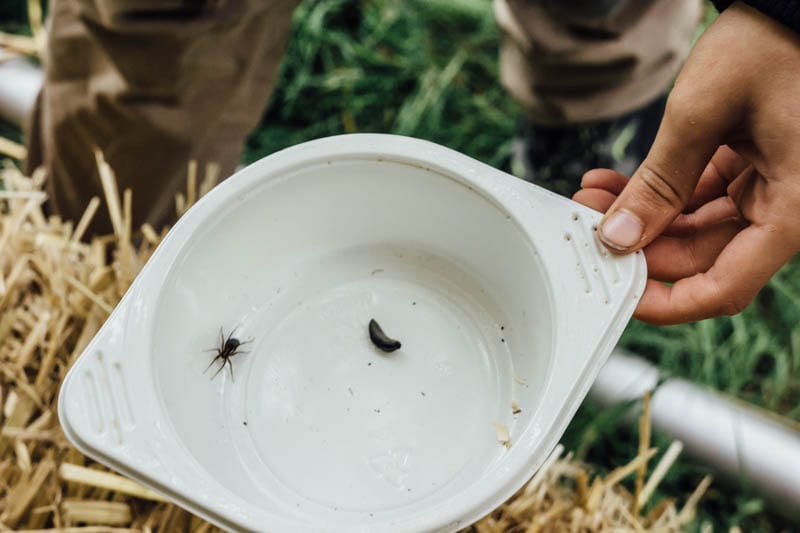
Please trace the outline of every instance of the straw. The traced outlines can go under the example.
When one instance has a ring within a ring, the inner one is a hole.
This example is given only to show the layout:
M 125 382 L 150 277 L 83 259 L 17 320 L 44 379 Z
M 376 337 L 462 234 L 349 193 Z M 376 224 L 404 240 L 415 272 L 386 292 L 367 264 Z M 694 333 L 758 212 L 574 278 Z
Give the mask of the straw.
M 59 475 L 64 481 L 73 482 L 114 491 L 144 499 L 156 501 L 169 501 L 160 495 L 146 488 L 131 480 L 119 475 L 69 463 L 62 463 L 59 469 Z
M 18 160 L 24 160 L 27 156 L 27 149 L 22 145 L 3 137 L 0 137 L 0 154 L 5 155 Z
M 34 38 L 22 35 L 12 34 L 4 32 L 0 32 L 0 47 L 21 54 L 31 56 L 37 56 L 39 53 L 39 48 Z
M 654 492 L 658 485 L 663 479 L 668 472 L 674 462 L 683 450 L 683 444 L 679 441 L 673 441 L 659 462 L 645 485 L 638 495 L 638 507 L 640 508 L 645 505 Z
M 651 392 L 647 391 L 643 399 L 643 411 L 639 421 L 639 429 L 640 433 L 639 448 L 638 452 L 640 457 L 644 455 L 649 448 L 651 440 L 650 409 L 650 404 Z M 637 517 L 640 509 L 640 496 L 643 488 L 647 467 L 647 461 L 642 461 L 638 468 L 635 483 L 634 497 L 632 504 L 632 513 Z

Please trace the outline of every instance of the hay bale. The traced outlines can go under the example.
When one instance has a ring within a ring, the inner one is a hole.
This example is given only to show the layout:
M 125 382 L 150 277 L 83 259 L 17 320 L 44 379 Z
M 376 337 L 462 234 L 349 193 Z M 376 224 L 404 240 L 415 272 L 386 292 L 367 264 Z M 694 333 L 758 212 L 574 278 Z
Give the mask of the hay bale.
M 99 154 L 98 158 L 115 234 L 85 240 L 83 235 L 102 202 L 96 198 L 90 202 L 83 217 L 76 224 L 43 214 L 42 174 L 26 177 L 10 164 L 0 169 L 0 362 L 0 399 L 3 415 L 0 430 L 0 481 L 4 490 L 0 494 L 0 528 L 89 531 L 177 531 L 200 527 L 199 520 L 133 481 L 107 471 L 72 448 L 59 427 L 56 414 L 57 391 L 66 372 L 109 315 L 163 236 L 147 226 L 134 235 L 131 225 L 131 192 L 124 191 L 121 198 L 110 170 Z

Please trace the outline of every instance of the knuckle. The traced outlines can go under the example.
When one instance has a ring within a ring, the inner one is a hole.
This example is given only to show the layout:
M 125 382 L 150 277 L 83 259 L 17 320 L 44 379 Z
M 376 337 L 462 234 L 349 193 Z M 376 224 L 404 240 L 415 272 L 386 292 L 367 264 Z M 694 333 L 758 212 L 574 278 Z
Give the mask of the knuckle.
M 792 228 L 782 227 L 781 228 L 781 224 L 777 223 L 765 223 L 767 224 L 762 224 L 761 228 L 765 233 L 770 234 L 775 234 L 777 235 L 784 234 Z
M 687 85 L 679 82 L 675 84 L 667 99 L 664 114 L 666 118 L 672 118 L 685 115 L 687 109 L 692 109 L 698 105 L 698 98 L 694 91 L 689 89 Z
M 702 126 L 710 122 L 713 111 L 713 106 L 696 87 L 681 83 L 675 86 L 668 97 L 664 113 L 664 119 L 682 135 L 697 138 L 703 135 L 706 130 Z
M 717 304 L 711 306 L 712 314 L 718 316 L 732 316 L 741 313 L 749 304 L 752 298 L 749 294 L 729 285 L 721 281 L 714 276 L 707 274 L 703 274 L 704 278 L 708 281 L 710 291 L 706 294 L 709 303 L 714 302 Z
M 721 305 L 719 310 L 721 315 L 730 316 L 736 315 L 744 311 L 749 303 L 749 301 L 745 299 L 741 298 L 734 298 L 727 300 Z
M 653 199 L 660 203 L 665 202 L 674 209 L 680 211 L 689 199 L 684 197 L 670 182 L 663 174 L 650 165 L 645 161 L 636 172 L 640 181 L 646 188 L 649 194 L 653 195 Z
M 740 292 L 728 291 L 723 291 L 719 293 L 720 303 L 718 310 L 718 315 L 731 316 L 739 314 L 748 306 L 750 299 L 748 296 Z

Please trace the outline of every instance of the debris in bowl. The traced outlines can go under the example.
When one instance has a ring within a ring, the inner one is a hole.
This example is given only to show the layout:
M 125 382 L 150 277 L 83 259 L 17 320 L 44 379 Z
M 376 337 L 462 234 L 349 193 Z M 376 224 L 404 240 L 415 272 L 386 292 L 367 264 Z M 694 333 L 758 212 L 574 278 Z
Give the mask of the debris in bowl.
M 513 414 L 515 415 L 520 413 L 522 410 L 518 405 L 516 402 L 512 401 L 511 405 L 512 413 Z
M 510 449 L 511 445 L 511 440 L 509 432 L 507 426 L 503 423 L 499 422 L 495 422 L 494 425 L 497 438 L 498 442 L 506 447 Z
M 375 346 L 384 352 L 389 353 L 393 352 L 401 347 L 401 342 L 391 338 L 386 335 L 381 327 L 375 319 L 371 319 L 368 327 L 370 339 Z
M 220 328 L 220 342 L 218 348 L 212 348 L 205 351 L 216 351 L 215 356 L 209 364 L 204 373 L 218 360 L 222 360 L 222 363 L 212 377 L 212 379 L 223 370 L 226 364 L 229 366 L 232 381 L 233 375 L 232 365 L 230 358 L 239 354 L 249 353 L 247 352 L 239 351 L 239 347 L 245 344 L 252 342 L 252 339 L 247 341 L 241 341 L 233 336 L 235 329 L 231 331 L 227 339 L 224 336 L 222 328 Z

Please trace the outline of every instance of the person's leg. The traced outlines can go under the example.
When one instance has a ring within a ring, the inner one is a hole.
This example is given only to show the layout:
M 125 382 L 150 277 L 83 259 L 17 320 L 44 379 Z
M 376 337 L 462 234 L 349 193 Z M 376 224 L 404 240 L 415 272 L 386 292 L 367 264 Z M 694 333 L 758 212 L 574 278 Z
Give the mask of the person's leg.
M 501 51 L 501 79 L 511 95 L 522 104 L 527 117 L 521 129 L 525 139 L 519 149 L 526 179 L 569 196 L 578 189 L 582 174 L 592 167 L 610 167 L 629 174 L 634 170 L 649 149 L 661 118 L 666 95 L 689 47 L 701 13 L 700 0 L 495 0 L 495 15 L 505 35 Z
M 121 190 L 132 188 L 134 225 L 147 221 L 158 227 L 174 218 L 174 194 L 185 187 L 187 163 L 194 158 L 202 168 L 208 162 L 218 163 L 226 176 L 237 166 L 245 135 L 257 124 L 275 82 L 297 0 L 233 0 L 192 4 L 176 0 L 54 0 L 51 4 L 45 82 L 31 132 L 29 170 L 43 164 L 47 171 L 50 209 L 65 218 L 78 219 L 92 195 L 103 196 L 92 148 L 99 148 L 115 172 Z M 92 230 L 110 231 L 110 221 L 105 213 L 99 213 Z

